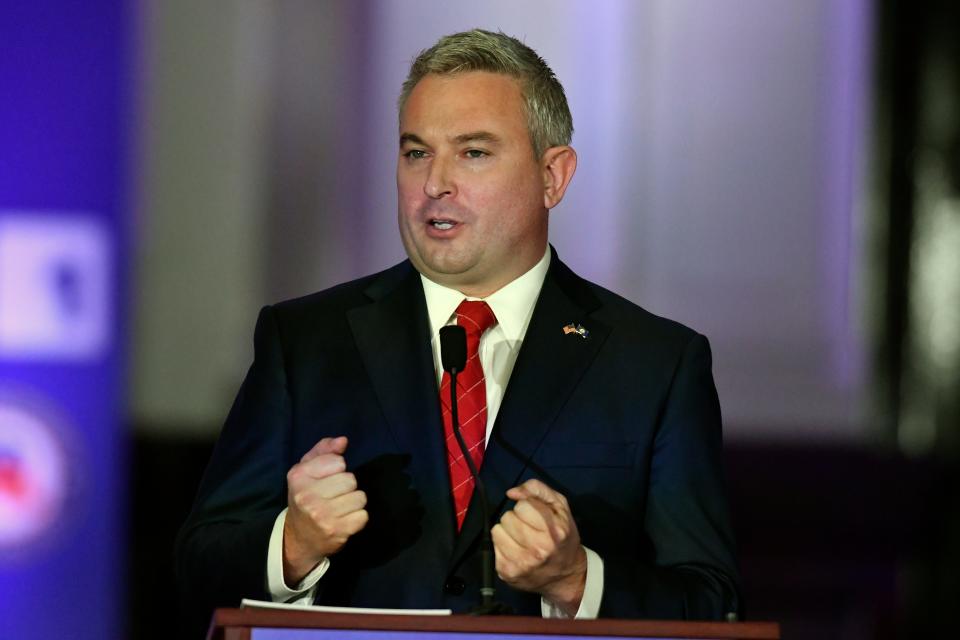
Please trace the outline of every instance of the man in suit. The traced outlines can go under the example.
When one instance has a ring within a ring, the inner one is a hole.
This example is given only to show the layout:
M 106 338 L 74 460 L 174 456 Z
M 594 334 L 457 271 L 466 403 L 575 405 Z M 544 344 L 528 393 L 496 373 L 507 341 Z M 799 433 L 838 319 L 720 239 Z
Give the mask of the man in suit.
M 562 87 L 537 53 L 509 36 L 477 30 L 445 37 L 415 60 L 401 95 L 397 175 L 399 228 L 409 260 L 379 274 L 262 310 L 255 333 L 255 359 L 227 420 L 193 508 L 178 540 L 177 565 L 185 603 L 203 620 L 214 606 L 236 606 L 242 597 L 356 606 L 469 609 L 477 602 L 480 577 L 478 545 L 484 526 L 479 498 L 451 432 L 448 377 L 441 372 L 437 335 L 442 326 L 461 323 L 467 330 L 469 359 L 457 385 L 464 435 L 488 493 L 500 599 L 518 613 L 559 617 L 721 618 L 740 609 L 732 537 L 722 485 L 720 417 L 707 341 L 692 330 L 656 316 L 572 273 L 547 242 L 548 212 L 560 202 L 576 168 L 571 119 Z

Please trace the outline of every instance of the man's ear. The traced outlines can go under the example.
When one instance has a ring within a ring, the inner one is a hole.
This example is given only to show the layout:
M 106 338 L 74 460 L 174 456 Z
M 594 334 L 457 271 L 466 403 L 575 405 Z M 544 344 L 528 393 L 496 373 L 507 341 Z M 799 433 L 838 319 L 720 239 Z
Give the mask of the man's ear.
M 575 172 L 577 164 L 577 156 L 575 150 L 571 147 L 566 145 L 547 148 L 541 159 L 541 166 L 544 183 L 544 204 L 547 209 L 551 209 L 560 203 Z

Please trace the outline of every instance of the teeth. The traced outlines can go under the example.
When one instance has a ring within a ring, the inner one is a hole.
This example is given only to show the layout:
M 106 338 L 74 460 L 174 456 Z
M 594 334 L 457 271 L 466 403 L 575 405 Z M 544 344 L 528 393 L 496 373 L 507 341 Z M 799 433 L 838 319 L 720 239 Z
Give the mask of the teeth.
M 452 222 L 435 220 L 431 224 L 436 228 L 442 230 L 446 230 L 451 229 L 454 225 Z

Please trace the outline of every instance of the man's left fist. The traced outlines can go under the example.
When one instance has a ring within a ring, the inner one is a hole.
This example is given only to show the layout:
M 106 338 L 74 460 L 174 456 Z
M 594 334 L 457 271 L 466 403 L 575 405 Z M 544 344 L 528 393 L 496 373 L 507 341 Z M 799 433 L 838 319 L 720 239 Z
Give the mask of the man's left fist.
M 497 573 L 504 582 L 523 591 L 536 592 L 571 616 L 577 612 L 583 595 L 587 568 L 586 553 L 580 543 L 579 534 L 566 498 L 537 479 L 532 479 L 507 491 L 507 497 L 516 501 L 514 508 L 506 512 L 491 531 L 495 552 Z

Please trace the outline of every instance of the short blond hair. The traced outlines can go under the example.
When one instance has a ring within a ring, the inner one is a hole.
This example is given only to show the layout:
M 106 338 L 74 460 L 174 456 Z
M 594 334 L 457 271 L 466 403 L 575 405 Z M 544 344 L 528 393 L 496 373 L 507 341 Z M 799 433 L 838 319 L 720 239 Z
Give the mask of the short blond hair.
M 398 108 L 401 113 L 415 85 L 428 74 L 451 75 L 463 72 L 482 71 L 508 75 L 519 80 L 525 104 L 527 125 L 535 155 L 539 158 L 547 148 L 570 144 L 573 132 L 572 118 L 563 88 L 554 73 L 542 58 L 532 49 L 518 40 L 501 32 L 496 33 L 479 29 L 444 36 L 435 45 L 421 52 L 413 62 L 398 99 Z

